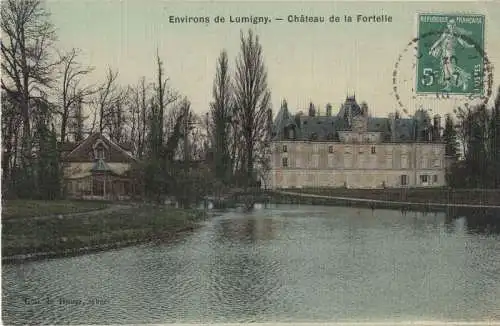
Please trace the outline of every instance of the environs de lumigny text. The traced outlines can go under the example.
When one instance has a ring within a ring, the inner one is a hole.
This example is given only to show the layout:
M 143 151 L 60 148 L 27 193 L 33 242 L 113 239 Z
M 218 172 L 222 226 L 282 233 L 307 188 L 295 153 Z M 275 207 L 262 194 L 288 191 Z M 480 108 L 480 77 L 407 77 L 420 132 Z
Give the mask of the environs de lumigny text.
M 281 17 L 259 16 L 236 16 L 232 15 L 226 16 L 215 16 L 211 17 L 207 16 L 179 16 L 169 15 L 169 23 L 175 24 L 198 23 L 204 24 L 215 23 L 252 24 L 267 24 L 273 21 L 293 23 L 340 23 L 344 22 L 349 23 L 391 23 L 393 20 L 392 16 L 384 14 L 380 15 L 365 15 L 361 14 L 353 15 L 332 15 L 326 16 L 293 15 L 291 15 Z

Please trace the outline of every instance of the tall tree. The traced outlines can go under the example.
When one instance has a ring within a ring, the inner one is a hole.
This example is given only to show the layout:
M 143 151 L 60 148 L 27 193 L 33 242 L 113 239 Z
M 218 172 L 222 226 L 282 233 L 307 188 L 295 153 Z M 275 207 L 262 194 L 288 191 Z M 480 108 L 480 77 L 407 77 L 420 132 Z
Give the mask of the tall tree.
M 445 124 L 443 134 L 443 140 L 445 143 L 445 155 L 453 158 L 457 158 L 459 149 L 458 147 L 457 132 L 455 127 L 455 123 L 451 114 L 446 114 L 445 119 Z
M 96 115 L 98 116 L 98 121 L 97 132 L 104 133 L 109 127 L 110 118 L 112 113 L 112 108 L 119 95 L 119 87 L 117 81 L 118 75 L 118 71 L 114 71 L 110 68 L 108 68 L 105 80 L 102 85 L 98 88 L 95 100 L 94 101 Z
M 145 77 L 142 77 L 137 85 L 132 87 L 132 93 L 131 120 L 131 140 L 134 144 L 135 154 L 141 160 L 145 154 L 147 147 L 148 118 L 150 108 L 148 105 L 148 101 L 151 85 L 147 84 Z
M 126 131 L 126 127 L 129 121 L 129 115 L 127 114 L 128 110 L 125 108 L 129 105 L 130 97 L 129 88 L 120 88 L 117 92 L 114 101 L 111 105 L 110 110 L 108 117 L 108 130 L 110 139 L 118 143 L 122 143 L 126 142 L 129 137 L 125 136 Z
M 80 85 L 82 77 L 84 77 L 94 70 L 90 67 L 85 67 L 78 63 L 79 50 L 73 49 L 64 55 L 60 54 L 61 67 L 60 72 L 60 85 L 57 89 L 58 105 L 58 112 L 61 118 L 60 131 L 60 136 L 61 142 L 65 142 L 68 134 L 68 126 L 71 122 L 72 117 L 75 117 L 76 112 L 71 112 L 71 109 L 78 108 L 87 96 L 91 95 L 95 91 L 90 87 L 81 87 Z
M 241 41 L 240 48 L 240 53 L 236 63 L 236 71 L 234 81 L 235 92 L 234 115 L 239 123 L 239 130 L 244 141 L 244 163 L 245 185 L 248 186 L 255 180 L 255 166 L 260 164 L 259 160 L 260 154 L 264 152 L 269 131 L 267 127 L 268 113 L 271 95 L 267 83 L 267 72 L 264 63 L 262 48 L 257 35 L 256 37 L 250 29 L 246 37 L 242 31 L 240 37 Z
M 459 123 L 457 130 L 458 137 L 463 146 L 464 160 L 464 169 L 460 172 L 461 176 L 465 176 L 466 185 L 470 187 L 486 187 L 488 182 L 488 173 L 489 129 L 489 123 L 490 115 L 485 105 L 481 105 L 476 107 L 465 106 L 465 109 L 459 108 L 455 111 Z
M 210 116 L 211 118 L 210 125 L 214 150 L 215 176 L 224 183 L 228 183 L 229 174 L 232 169 L 230 160 L 228 142 L 231 123 L 231 113 L 232 93 L 233 91 L 229 69 L 227 52 L 223 49 L 217 61 L 216 75 L 213 85 L 213 101 L 210 106 Z
M 52 46 L 56 38 L 55 30 L 48 13 L 39 0 L 4 0 L 1 5 L 1 18 L 2 40 L 1 44 L 2 58 L 2 74 L 1 83 L 8 96 L 15 100 L 19 109 L 22 123 L 22 164 L 25 168 L 30 166 L 32 161 L 31 118 L 33 112 L 32 99 L 42 96 L 46 91 L 46 87 L 51 83 L 56 62 L 52 56 Z
M 70 122 L 69 127 L 70 131 L 73 135 L 73 140 L 76 142 L 81 142 L 84 138 L 84 124 L 87 117 L 88 116 L 84 116 L 83 109 L 83 102 L 82 98 L 78 98 L 73 104 L 74 109 L 73 110 L 74 115 Z
M 16 181 L 11 178 L 11 173 L 16 164 L 15 163 L 17 156 L 17 140 L 19 136 L 19 132 L 21 123 L 18 108 L 15 106 L 18 104 L 6 95 L 4 90 L 2 90 L 2 112 L 1 116 L 2 136 L 2 147 L 3 151 L 2 156 L 2 192 L 5 196 L 8 191 L 12 189 L 12 184 L 10 183 Z
M 59 163 L 59 152 L 57 146 L 57 138 L 55 128 L 52 122 L 53 120 L 51 114 L 50 105 L 47 101 L 41 100 L 36 102 L 39 109 L 35 117 L 35 123 L 34 144 L 36 144 L 37 150 L 36 179 L 37 198 L 49 200 L 59 197 L 61 188 L 60 185 L 60 179 L 61 173 Z
M 154 97 L 151 98 L 151 112 L 153 120 L 150 131 L 150 148 L 152 152 L 152 155 L 158 158 L 161 152 L 164 142 L 164 138 L 169 133 L 164 126 L 166 117 L 167 119 L 166 111 L 169 107 L 169 106 L 177 101 L 179 97 L 177 93 L 168 87 L 168 83 L 169 79 L 164 77 L 164 71 L 163 62 L 157 53 L 157 83 L 154 84 Z

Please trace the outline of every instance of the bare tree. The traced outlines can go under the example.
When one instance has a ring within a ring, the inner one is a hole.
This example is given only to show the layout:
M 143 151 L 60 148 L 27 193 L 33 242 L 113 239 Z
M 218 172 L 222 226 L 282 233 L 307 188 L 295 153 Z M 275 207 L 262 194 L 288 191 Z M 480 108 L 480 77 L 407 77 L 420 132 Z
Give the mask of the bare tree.
M 129 88 L 123 88 L 118 90 L 113 102 L 111 105 L 108 116 L 108 123 L 107 123 L 109 135 L 112 140 L 118 143 L 122 143 L 126 141 L 128 137 L 126 135 L 126 128 L 129 123 L 130 117 L 130 110 L 126 110 L 126 108 L 129 104 L 130 98 Z
M 68 126 L 71 134 L 73 134 L 73 140 L 76 142 L 81 142 L 84 138 L 84 125 L 85 121 L 88 117 L 83 115 L 83 100 L 79 97 L 73 105 L 74 109 L 72 111 L 74 115 L 72 117 Z
M 145 78 L 143 76 L 140 81 L 136 86 L 132 87 L 132 97 L 130 109 L 131 115 L 131 141 L 134 145 L 135 153 L 139 159 L 142 159 L 145 153 L 146 147 L 146 138 L 148 127 L 149 106 L 148 105 L 149 92 L 151 87 L 146 82 Z
M 119 95 L 119 91 L 117 82 L 118 72 L 108 68 L 105 81 L 99 88 L 96 93 L 96 98 L 94 99 L 95 113 L 98 118 L 98 132 L 103 133 L 109 125 L 109 120 L 111 115 L 111 111 L 112 107 L 116 100 Z
M 260 165 L 259 158 L 266 149 L 269 131 L 268 124 L 268 113 L 270 106 L 270 99 L 271 95 L 267 83 L 267 72 L 265 68 L 261 45 L 257 36 L 256 37 L 250 29 L 246 38 L 241 31 L 241 45 L 240 54 L 236 61 L 235 88 L 235 107 L 234 113 L 236 118 L 239 123 L 239 130 L 244 141 L 244 151 L 239 154 L 243 156 L 244 167 L 242 167 L 246 176 L 245 184 L 248 186 L 250 182 L 255 179 L 255 173 L 254 169 L 255 165 Z
M 61 118 L 60 133 L 61 142 L 66 141 L 68 124 L 70 123 L 71 118 L 75 118 L 79 113 L 81 117 L 81 112 L 71 112 L 71 109 L 80 109 L 84 99 L 95 92 L 91 87 L 80 87 L 81 78 L 92 72 L 94 68 L 81 66 L 77 60 L 79 52 L 77 49 L 73 49 L 66 54 L 60 56 L 60 60 L 62 64 L 60 73 L 61 77 L 61 86 L 57 88 L 58 96 L 58 112 Z
M 174 125 L 167 125 L 167 128 L 165 128 L 165 120 L 167 120 L 169 115 L 172 115 L 172 111 L 176 110 L 176 104 L 180 98 L 178 92 L 168 86 L 169 78 L 164 78 L 164 74 L 163 63 L 157 54 L 158 78 L 156 87 L 156 100 L 158 104 L 159 114 L 160 123 L 159 128 L 162 137 L 168 137 L 171 133 L 170 129 Z M 166 113 L 167 110 L 171 112 Z
M 30 110 L 32 99 L 40 96 L 46 92 L 46 88 L 51 83 L 53 70 L 56 63 L 51 56 L 51 48 L 56 38 L 55 29 L 49 19 L 49 14 L 42 5 L 40 0 L 4 0 L 1 5 L 1 27 L 3 35 L 1 44 L 2 58 L 2 77 L 1 81 L 2 89 L 16 102 L 19 109 L 22 123 L 22 133 L 23 165 L 30 164 L 32 158 Z
M 17 153 L 17 140 L 19 135 L 20 117 L 15 103 L 2 91 L 2 99 L 3 97 L 2 106 L 1 122 L 2 132 L 2 147 L 3 151 L 2 156 L 2 190 L 7 190 L 9 184 L 12 168 L 15 164 Z

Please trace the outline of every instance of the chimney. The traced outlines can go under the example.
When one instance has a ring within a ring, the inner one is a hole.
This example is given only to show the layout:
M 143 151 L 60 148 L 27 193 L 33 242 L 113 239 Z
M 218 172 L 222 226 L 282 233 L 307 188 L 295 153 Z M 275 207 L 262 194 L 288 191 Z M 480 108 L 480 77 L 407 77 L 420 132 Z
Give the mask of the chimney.
M 289 109 L 287 107 L 287 103 L 286 99 L 283 99 L 282 102 L 281 107 L 287 109 Z
M 315 117 L 316 113 L 315 107 L 314 106 L 312 102 L 311 102 L 309 106 L 309 116 L 311 117 Z
M 267 124 L 269 125 L 267 125 L 269 133 L 271 134 L 272 130 L 273 118 L 273 113 L 271 108 L 269 108 L 267 114 L 268 112 L 267 119 Z
M 368 106 L 366 102 L 362 102 L 364 103 L 361 103 L 361 107 L 362 115 L 365 117 L 369 116 L 368 115 Z
M 332 106 L 329 102 L 326 106 L 326 116 L 331 116 L 332 114 Z
M 396 116 L 394 113 L 390 113 L 389 115 L 390 125 L 391 138 L 391 142 L 395 142 L 396 140 Z

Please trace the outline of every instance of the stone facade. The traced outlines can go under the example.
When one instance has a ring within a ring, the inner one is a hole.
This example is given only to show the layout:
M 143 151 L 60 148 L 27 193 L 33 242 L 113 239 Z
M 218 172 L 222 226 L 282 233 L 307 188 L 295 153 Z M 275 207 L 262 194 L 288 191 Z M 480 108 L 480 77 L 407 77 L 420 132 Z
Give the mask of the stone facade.
M 290 116 L 285 102 L 273 126 L 273 141 L 271 145 L 271 170 L 263 184 L 267 188 L 337 187 L 360 188 L 405 187 L 428 187 L 445 185 L 445 144 L 440 140 L 439 129 L 440 121 L 438 115 L 434 119 L 434 125 L 430 124 L 429 118 L 421 112 L 412 119 L 402 119 L 396 116 L 385 118 L 372 118 L 368 116 L 366 104 L 359 107 L 353 98 L 348 98 L 337 116 L 317 116 L 311 107 L 308 116 Z M 327 106 L 327 112 L 332 109 Z

